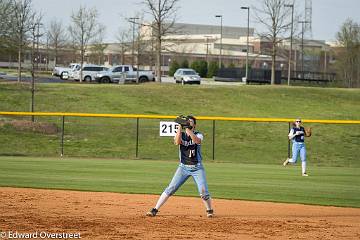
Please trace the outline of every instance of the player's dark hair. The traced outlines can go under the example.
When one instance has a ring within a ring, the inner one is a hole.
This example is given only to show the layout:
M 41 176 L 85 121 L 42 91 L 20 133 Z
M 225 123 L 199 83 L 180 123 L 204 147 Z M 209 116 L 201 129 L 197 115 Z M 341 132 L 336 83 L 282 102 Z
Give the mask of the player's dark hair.
M 193 120 L 195 125 L 196 125 L 196 118 L 194 116 L 190 115 L 189 115 L 186 117 Z

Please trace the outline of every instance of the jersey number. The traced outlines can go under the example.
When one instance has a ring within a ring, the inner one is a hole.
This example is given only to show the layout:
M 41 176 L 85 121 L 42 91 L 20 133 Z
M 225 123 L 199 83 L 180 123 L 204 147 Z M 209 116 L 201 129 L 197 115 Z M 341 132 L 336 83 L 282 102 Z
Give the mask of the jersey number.
M 190 150 L 189 153 L 189 158 L 191 158 L 195 156 L 195 150 Z

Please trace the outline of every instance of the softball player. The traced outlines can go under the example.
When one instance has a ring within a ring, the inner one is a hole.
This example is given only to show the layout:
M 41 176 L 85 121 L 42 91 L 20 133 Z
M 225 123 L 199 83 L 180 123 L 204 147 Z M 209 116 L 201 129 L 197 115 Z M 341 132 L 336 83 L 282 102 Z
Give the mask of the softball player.
M 201 147 L 201 143 L 203 140 L 203 136 L 200 132 L 196 131 L 196 118 L 192 116 L 188 116 L 190 124 L 183 132 L 180 127 L 174 138 L 175 145 L 179 145 L 179 155 L 180 163 L 170 183 L 161 195 L 157 202 L 156 206 L 149 211 L 146 215 L 151 217 L 155 217 L 161 207 L 167 200 L 173 194 L 183 185 L 190 176 L 193 178 L 196 184 L 200 195 L 206 208 L 207 217 L 213 217 L 213 210 L 211 204 L 211 198 L 209 192 L 205 174 L 205 170 L 202 163 Z
M 309 176 L 306 172 L 306 157 L 305 136 L 305 129 L 301 124 L 301 119 L 299 118 L 295 120 L 295 126 L 291 129 L 289 134 L 288 135 L 289 139 L 293 141 L 292 150 L 292 158 L 288 158 L 284 161 L 283 165 L 285 166 L 290 163 L 294 165 L 297 161 L 298 155 L 300 152 L 300 156 L 302 163 L 302 176 Z

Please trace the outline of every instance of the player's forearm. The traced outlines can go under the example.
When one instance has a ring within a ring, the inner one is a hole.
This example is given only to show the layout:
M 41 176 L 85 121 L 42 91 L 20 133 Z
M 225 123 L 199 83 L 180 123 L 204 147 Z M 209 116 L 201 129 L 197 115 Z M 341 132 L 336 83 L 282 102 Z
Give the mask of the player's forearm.
M 297 134 L 296 135 L 297 131 L 294 131 L 292 128 L 291 131 L 290 131 L 288 136 L 291 141 Z
M 174 140 L 174 144 L 176 145 L 180 145 L 181 143 L 181 129 L 179 129 L 175 136 Z
M 190 129 L 186 129 L 186 132 L 191 138 L 194 143 L 199 144 L 201 143 L 201 139 L 196 136 Z
M 290 141 L 291 140 L 297 135 L 293 134 L 289 134 L 288 136 Z

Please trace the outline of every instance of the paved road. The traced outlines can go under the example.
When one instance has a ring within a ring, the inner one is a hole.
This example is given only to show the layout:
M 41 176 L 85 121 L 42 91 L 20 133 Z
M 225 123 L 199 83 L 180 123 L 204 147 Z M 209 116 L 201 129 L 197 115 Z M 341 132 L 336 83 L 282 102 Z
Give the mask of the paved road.
M 50 76 L 52 77 L 40 77 L 35 79 L 36 83 L 66 83 L 74 81 L 72 80 L 63 80 L 58 77 L 54 77 Z M 203 85 L 214 85 L 233 86 L 231 85 L 237 86 L 244 85 L 243 83 L 239 82 L 220 82 L 207 79 L 203 79 L 201 83 Z M 2 79 L 10 81 L 17 81 L 17 76 L 6 75 L 0 74 L 0 79 Z M 162 77 L 162 83 L 176 84 L 173 78 L 171 77 Z M 22 77 L 22 82 L 31 82 L 31 77 Z
M 62 83 L 67 82 L 57 77 L 40 77 L 35 79 L 36 83 Z M 17 76 L 5 75 L 0 75 L 0 79 L 2 79 L 10 81 L 17 81 Z M 31 77 L 22 77 L 22 82 L 31 82 Z
M 244 85 L 244 83 L 238 82 L 220 82 L 208 79 L 203 79 L 201 82 L 202 85 L 233 85 L 237 86 Z M 162 77 L 162 82 L 165 83 L 175 83 L 175 80 L 171 77 Z

